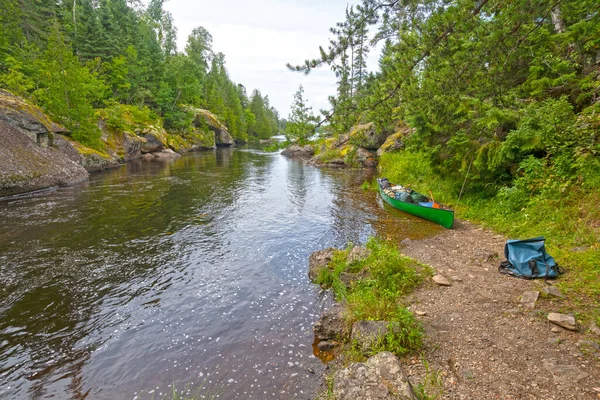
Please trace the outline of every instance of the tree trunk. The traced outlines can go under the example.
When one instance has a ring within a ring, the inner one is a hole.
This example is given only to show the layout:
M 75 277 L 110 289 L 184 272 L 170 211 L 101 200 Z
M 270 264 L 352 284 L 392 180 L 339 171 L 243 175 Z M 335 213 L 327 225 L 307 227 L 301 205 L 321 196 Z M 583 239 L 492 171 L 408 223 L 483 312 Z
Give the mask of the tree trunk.
M 557 6 L 552 9 L 551 16 L 554 27 L 557 33 L 563 33 L 565 30 L 565 24 L 562 18 L 561 12 L 558 6 Z

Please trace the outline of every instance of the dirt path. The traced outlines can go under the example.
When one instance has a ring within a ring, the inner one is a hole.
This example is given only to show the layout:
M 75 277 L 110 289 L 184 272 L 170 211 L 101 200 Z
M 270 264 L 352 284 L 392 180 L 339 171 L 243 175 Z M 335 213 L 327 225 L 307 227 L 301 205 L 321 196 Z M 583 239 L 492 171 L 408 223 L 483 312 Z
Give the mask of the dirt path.
M 432 283 L 424 286 L 409 297 L 409 308 L 417 314 L 424 325 L 426 336 L 423 352 L 424 359 L 428 361 L 430 370 L 439 371 L 443 384 L 443 399 L 600 399 L 600 351 L 596 347 L 600 337 L 585 332 L 587 327 L 580 328 L 580 332 L 572 332 L 548 323 L 546 317 L 548 312 L 568 311 L 560 298 L 540 297 L 533 309 L 528 309 L 521 304 L 521 295 L 527 291 L 538 291 L 546 285 L 542 280 L 530 281 L 499 274 L 497 270 L 499 258 L 491 256 L 496 253 L 502 257 L 505 238 L 466 222 L 458 222 L 456 227 L 430 239 L 410 242 L 402 249 L 403 253 L 431 266 L 448 278 L 452 285 L 448 287 L 438 286 Z M 422 382 L 427 376 L 421 360 L 407 360 L 406 371 L 414 382 Z M 596 340 L 583 345 L 582 340 Z

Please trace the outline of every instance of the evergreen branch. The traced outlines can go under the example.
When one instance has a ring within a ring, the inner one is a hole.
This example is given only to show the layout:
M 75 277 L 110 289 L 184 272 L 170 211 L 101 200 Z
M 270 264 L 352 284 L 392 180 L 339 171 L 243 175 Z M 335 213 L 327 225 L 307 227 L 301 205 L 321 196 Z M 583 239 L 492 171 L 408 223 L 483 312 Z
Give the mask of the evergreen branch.
M 446 30 L 436 37 L 430 46 L 424 51 L 421 54 L 411 65 L 406 73 L 410 73 L 423 61 L 428 57 L 431 53 L 443 40 L 447 39 L 454 30 L 457 22 L 453 22 Z M 404 81 L 402 80 L 391 89 L 386 96 L 372 104 L 369 108 L 371 110 L 375 109 L 395 96 L 401 88 Z M 482 9 L 490 0 L 482 0 L 478 6 L 470 13 L 469 18 L 461 22 L 465 23 L 469 21 L 478 15 L 479 15 Z M 313 129 L 309 134 L 313 133 L 330 119 L 336 113 L 334 108 L 330 113 L 325 116 Z M 352 107 L 356 110 L 356 105 Z
M 293 65 L 290 63 L 286 63 L 286 67 L 290 70 L 296 72 L 302 72 L 307 75 L 314 69 L 319 67 L 326 63 L 330 64 L 339 56 L 349 48 L 350 39 L 362 25 L 366 23 L 373 24 L 377 21 L 372 19 L 381 8 L 392 8 L 401 1 L 400 0 L 396 0 L 389 3 L 379 3 L 372 7 L 367 14 L 356 23 L 349 32 L 346 38 L 339 39 L 342 46 L 336 48 L 335 46 L 331 48 L 329 54 L 326 54 L 321 47 L 319 48 L 321 55 L 319 59 L 305 60 L 304 65 Z M 333 33 L 341 32 L 334 29 L 331 29 Z M 365 1 L 366 8 L 368 8 L 368 1 Z

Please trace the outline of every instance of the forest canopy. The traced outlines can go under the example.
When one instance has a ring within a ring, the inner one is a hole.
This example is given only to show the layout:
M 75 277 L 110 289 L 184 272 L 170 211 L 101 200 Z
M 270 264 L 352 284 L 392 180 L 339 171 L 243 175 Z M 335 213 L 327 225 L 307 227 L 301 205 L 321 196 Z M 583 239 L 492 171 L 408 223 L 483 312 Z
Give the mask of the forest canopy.
M 320 48 L 320 57 L 296 66 L 288 64 L 288 68 L 305 73 L 322 66 L 328 66 L 337 76 L 337 94 L 330 98 L 331 110 L 324 112 L 324 121 L 332 134 L 344 133 L 358 123 L 375 122 L 382 131 L 394 132 L 401 125 L 409 125 L 414 133 L 403 139 L 408 149 L 424 153 L 440 172 L 459 181 L 467 174 L 476 184 L 471 187 L 493 191 L 510 183 L 525 171 L 538 168 L 562 183 L 598 176 L 597 154 L 600 150 L 600 2 L 593 0 L 518 0 L 509 2 L 497 0 L 397 0 L 389 2 L 366 0 L 346 9 L 346 20 L 331 28 L 332 38 L 328 46 Z M 365 58 L 376 46 L 381 49 L 378 71 L 367 71 Z
M 0 0 L 0 87 L 34 101 L 54 118 L 71 130 L 73 138 L 85 144 L 96 147 L 100 146 L 100 132 L 97 126 L 97 110 L 122 105 L 141 110 L 149 109 L 152 114 L 162 119 L 167 130 L 175 132 L 188 130 L 192 117 L 184 106 L 208 109 L 219 117 L 236 140 L 243 141 L 270 137 L 278 133 L 278 112 L 269 104 L 269 98 L 256 89 L 249 95 L 244 86 L 231 81 L 226 68 L 225 56 L 213 49 L 211 34 L 203 27 L 196 27 L 188 37 L 184 51 L 178 51 L 176 44 L 177 32 L 172 15 L 163 8 L 164 0 L 151 0 L 146 7 L 140 0 L 40 0 L 34 1 Z

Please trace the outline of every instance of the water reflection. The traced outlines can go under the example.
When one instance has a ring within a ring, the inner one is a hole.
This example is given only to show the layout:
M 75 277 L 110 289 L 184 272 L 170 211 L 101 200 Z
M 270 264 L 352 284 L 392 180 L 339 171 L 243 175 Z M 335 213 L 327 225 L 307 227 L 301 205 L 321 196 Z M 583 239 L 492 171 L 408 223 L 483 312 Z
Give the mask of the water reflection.
M 3 278 L 0 294 L 0 397 L 10 399 L 33 398 L 82 398 L 107 399 L 132 397 L 142 389 L 159 399 L 174 381 L 179 387 L 204 383 L 221 390 L 221 398 L 313 398 L 310 388 L 316 377 L 306 371 L 321 368 L 321 362 L 312 356 L 312 325 L 328 302 L 320 300 L 306 276 L 308 254 L 326 246 L 344 247 L 348 242 L 360 242 L 377 232 L 398 239 L 426 234 L 431 224 L 416 222 L 380 204 L 375 193 L 357 188 L 372 177 L 367 172 L 318 170 L 279 156 L 246 149 L 222 149 L 159 162 L 139 161 L 122 168 L 97 174 L 86 184 L 29 197 L 0 202 L 0 273 Z

